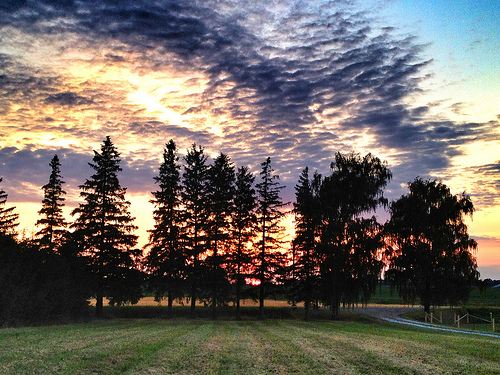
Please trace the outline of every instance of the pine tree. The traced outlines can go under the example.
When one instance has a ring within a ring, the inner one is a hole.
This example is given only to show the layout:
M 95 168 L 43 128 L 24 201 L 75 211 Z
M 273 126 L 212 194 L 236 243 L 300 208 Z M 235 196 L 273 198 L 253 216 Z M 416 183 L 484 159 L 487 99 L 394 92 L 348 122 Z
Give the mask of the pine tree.
M 168 298 L 168 310 L 171 311 L 174 299 L 181 296 L 182 290 L 182 282 L 184 263 L 180 239 L 181 219 L 180 207 L 181 201 L 180 165 L 178 163 L 177 149 L 174 141 L 170 140 L 164 150 L 162 163 L 160 164 L 159 173 L 154 179 L 159 186 L 159 190 L 152 192 L 154 199 L 150 201 L 155 207 L 153 214 L 155 222 L 154 229 L 149 231 L 149 252 L 146 259 L 146 265 L 151 274 L 151 281 L 155 290 L 155 298 L 158 302 L 166 294 Z
M 19 215 L 13 212 L 16 207 L 5 208 L 5 204 L 8 196 L 4 190 L 0 189 L 0 234 L 12 236 L 16 236 L 16 232 L 15 228 L 20 224 L 18 223 Z M 3 178 L 0 177 L 0 183 L 2 182 Z
M 264 319 L 264 301 L 266 293 L 266 284 L 275 282 L 277 277 L 282 270 L 284 264 L 283 254 L 279 251 L 282 243 L 282 239 L 284 232 L 284 228 L 281 224 L 281 220 L 286 214 L 282 209 L 288 204 L 283 202 L 280 196 L 280 191 L 285 187 L 278 184 L 279 176 L 274 174 L 271 164 L 271 159 L 269 156 L 265 162 L 261 163 L 262 169 L 260 173 L 261 182 L 256 185 L 258 195 L 257 204 L 258 230 L 260 237 L 258 245 L 260 251 L 257 262 L 258 266 L 258 279 L 260 280 L 259 293 L 259 318 Z
M 213 165 L 209 169 L 209 182 L 207 192 L 210 214 L 208 222 L 208 233 L 210 240 L 210 247 L 211 253 L 207 260 L 210 270 L 212 317 L 216 318 L 216 310 L 218 303 L 222 304 L 226 302 L 229 288 L 226 270 L 223 266 L 225 257 L 229 251 L 230 247 L 231 230 L 231 220 L 234 210 L 235 177 L 234 166 L 227 155 L 222 153 L 215 158 Z
M 253 259 L 249 245 L 253 245 L 253 240 L 255 236 L 256 215 L 255 211 L 256 207 L 256 194 L 253 185 L 256 178 L 249 171 L 247 167 L 241 166 L 237 171 L 236 176 L 234 206 L 234 211 L 232 223 L 233 250 L 230 254 L 232 275 L 236 282 L 236 317 L 240 320 L 240 306 L 241 292 L 245 273 L 248 274 L 251 270 Z
M 183 189 L 181 194 L 183 209 L 182 213 L 183 229 L 183 246 L 188 266 L 187 275 L 191 288 L 191 312 L 194 312 L 198 295 L 198 290 L 201 286 L 201 282 L 207 272 L 205 263 L 202 258 L 207 249 L 208 243 L 207 230 L 208 232 L 207 222 L 209 218 L 210 212 L 207 202 L 208 168 L 207 158 L 202 147 L 198 147 L 194 144 L 188 151 L 185 158 L 184 172 L 182 178 Z
M 319 259 L 317 249 L 319 239 L 321 218 L 320 215 L 321 210 L 319 196 L 322 179 L 321 175 L 316 172 L 311 181 L 309 178 L 309 171 L 307 166 L 303 171 L 295 188 L 296 192 L 296 200 L 293 211 L 295 218 L 295 236 L 293 243 L 294 259 L 292 273 L 293 288 L 292 292 L 294 300 L 304 301 L 304 319 L 309 319 L 309 311 L 312 300 L 315 296 L 317 287 Z
M 76 219 L 72 226 L 75 230 L 75 236 L 81 247 L 81 253 L 87 257 L 90 269 L 96 278 L 96 316 L 103 316 L 103 297 L 108 297 L 111 304 L 120 304 L 126 302 L 136 303 L 140 297 L 140 284 L 136 277 L 138 273 L 133 268 L 137 251 L 133 249 L 137 242 L 137 236 L 133 234 L 137 227 L 132 224 L 134 219 L 129 212 L 130 202 L 125 199 L 126 188 L 121 187 L 117 175 L 121 171 L 119 154 L 108 135 L 101 146 L 101 152 L 94 151 L 93 163 L 88 163 L 95 172 L 81 187 L 80 196 L 86 201 L 73 210 L 72 215 L 76 215 Z
M 66 193 L 62 188 L 63 181 L 60 172 L 60 164 L 58 156 L 56 154 L 50 162 L 51 172 L 48 183 L 41 188 L 44 190 L 44 198 L 42 201 L 42 209 L 38 212 L 42 217 L 35 224 L 43 227 L 35 234 L 39 238 L 40 247 L 51 251 L 60 247 L 62 238 L 66 230 L 67 223 L 63 215 L 62 209 L 65 198 L 63 197 Z

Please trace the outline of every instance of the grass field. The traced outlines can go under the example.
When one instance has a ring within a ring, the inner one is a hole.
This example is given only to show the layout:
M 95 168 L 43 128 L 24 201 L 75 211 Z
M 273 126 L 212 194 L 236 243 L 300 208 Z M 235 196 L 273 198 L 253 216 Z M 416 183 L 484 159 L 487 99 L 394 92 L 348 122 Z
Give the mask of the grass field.
M 500 374 L 500 339 L 430 331 L 382 323 L 351 313 L 345 313 L 342 321 L 319 321 L 305 322 L 298 319 L 256 321 L 162 319 L 112 319 L 79 324 L 40 327 L 8 328 L 0 330 L 0 374 L 9 374 L 239 374 L 474 374 Z

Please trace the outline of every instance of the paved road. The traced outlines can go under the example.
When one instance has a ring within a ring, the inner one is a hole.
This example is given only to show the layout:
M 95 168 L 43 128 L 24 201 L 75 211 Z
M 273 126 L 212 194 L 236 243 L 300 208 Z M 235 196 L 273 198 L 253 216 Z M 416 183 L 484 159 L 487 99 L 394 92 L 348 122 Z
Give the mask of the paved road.
M 450 328 L 443 326 L 415 321 L 402 318 L 400 316 L 406 312 L 418 310 L 419 308 L 414 307 L 394 306 L 369 306 L 369 307 L 357 309 L 358 311 L 366 313 L 366 314 L 388 322 L 413 326 L 430 329 L 451 332 L 461 333 L 484 336 L 500 338 L 500 335 L 484 333 L 480 332 Z

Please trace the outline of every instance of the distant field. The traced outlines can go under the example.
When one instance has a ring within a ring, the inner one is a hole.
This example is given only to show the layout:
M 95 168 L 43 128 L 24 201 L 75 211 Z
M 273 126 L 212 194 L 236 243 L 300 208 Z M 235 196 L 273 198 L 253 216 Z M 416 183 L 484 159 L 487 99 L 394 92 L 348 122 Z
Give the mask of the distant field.
M 292 319 L 256 321 L 161 319 L 113 319 L 80 324 L 28 328 L 0 329 L 0 374 L 202 374 L 372 374 L 500 374 L 500 339 L 430 331 L 381 323 L 347 312 L 349 319 L 335 322 L 322 320 L 307 322 Z

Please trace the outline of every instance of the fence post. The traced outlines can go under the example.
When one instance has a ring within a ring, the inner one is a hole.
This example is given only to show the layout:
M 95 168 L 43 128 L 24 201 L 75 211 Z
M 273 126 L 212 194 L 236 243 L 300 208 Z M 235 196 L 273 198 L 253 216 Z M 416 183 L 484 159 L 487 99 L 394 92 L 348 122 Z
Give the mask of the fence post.
M 492 328 L 494 334 L 495 332 L 495 320 L 496 319 L 492 318 Z
M 432 325 L 433 321 L 433 312 L 431 312 L 430 315 L 430 322 Z
M 440 314 L 440 324 L 443 324 L 443 315 L 441 311 Z

